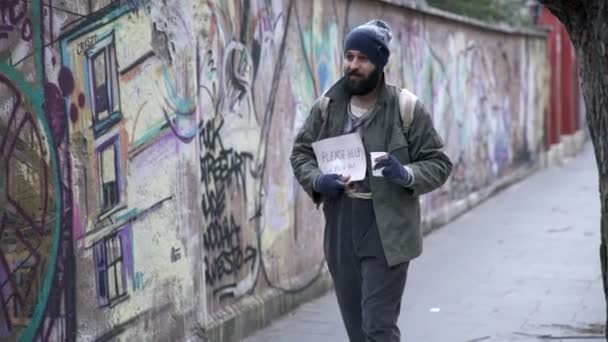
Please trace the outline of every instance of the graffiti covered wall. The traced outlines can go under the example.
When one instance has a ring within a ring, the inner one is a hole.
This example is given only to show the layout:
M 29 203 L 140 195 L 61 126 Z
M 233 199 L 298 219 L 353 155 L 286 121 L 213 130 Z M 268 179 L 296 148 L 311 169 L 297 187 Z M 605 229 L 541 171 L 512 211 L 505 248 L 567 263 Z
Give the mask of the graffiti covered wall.
M 412 88 L 430 110 L 455 164 L 454 174 L 443 188 L 422 198 L 425 220 L 446 206 L 488 186 L 537 159 L 542 148 L 543 116 L 547 103 L 546 39 L 536 36 L 510 34 L 479 28 L 372 1 L 343 1 L 245 0 L 241 1 L 81 0 L 6 0 L 0 4 L 0 338 L 9 340 L 72 341 L 200 339 L 211 322 L 221 321 L 253 297 L 261 298 L 269 292 L 291 294 L 303 291 L 320 279 L 324 265 L 322 254 L 322 217 L 294 180 L 288 159 L 291 145 L 315 98 L 340 77 L 342 65 L 341 39 L 346 31 L 373 16 L 387 19 L 394 31 L 387 76 L 390 82 Z
M 546 65 L 546 42 L 543 38 L 520 35 L 508 35 L 485 31 L 475 30 L 463 24 L 454 23 L 450 24 L 438 18 L 406 17 L 393 16 L 392 24 L 397 27 L 393 47 L 399 58 L 392 59 L 388 74 L 392 80 L 413 90 L 432 113 L 434 122 L 445 141 L 446 150 L 454 163 L 453 172 L 446 185 L 423 199 L 423 216 L 427 219 L 446 205 L 492 185 L 518 168 L 538 160 L 543 148 L 544 113 L 547 109 L 549 92 L 546 84 L 549 74 Z

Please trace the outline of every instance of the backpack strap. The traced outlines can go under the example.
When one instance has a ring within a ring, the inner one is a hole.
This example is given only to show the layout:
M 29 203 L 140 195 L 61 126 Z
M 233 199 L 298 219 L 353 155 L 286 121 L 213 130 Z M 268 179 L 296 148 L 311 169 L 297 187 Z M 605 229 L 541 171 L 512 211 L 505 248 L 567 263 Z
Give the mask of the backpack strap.
M 417 96 L 408 90 L 404 88 L 400 91 L 399 98 L 399 105 L 400 113 L 402 120 L 403 128 L 404 132 L 408 132 L 414 116 L 414 111 L 417 100 Z
M 400 91 L 399 98 L 399 107 L 404 131 L 407 132 L 413 120 L 415 105 L 417 101 L 417 96 L 408 90 L 404 88 Z M 323 122 L 327 121 L 328 114 L 328 110 L 330 98 L 324 95 L 320 97 L 318 105 L 321 112 Z

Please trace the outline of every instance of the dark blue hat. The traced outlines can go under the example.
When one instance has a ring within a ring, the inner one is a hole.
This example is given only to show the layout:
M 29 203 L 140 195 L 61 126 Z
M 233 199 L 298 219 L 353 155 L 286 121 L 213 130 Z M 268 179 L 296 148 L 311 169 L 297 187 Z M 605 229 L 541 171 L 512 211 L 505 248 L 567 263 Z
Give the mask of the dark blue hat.
M 387 23 L 379 19 L 375 19 L 365 24 L 355 27 L 346 37 L 344 47 L 344 51 L 353 50 L 357 50 L 365 54 L 376 67 L 383 69 L 387 62 L 390 54 L 388 47 L 388 45 L 392 37 L 391 30 Z

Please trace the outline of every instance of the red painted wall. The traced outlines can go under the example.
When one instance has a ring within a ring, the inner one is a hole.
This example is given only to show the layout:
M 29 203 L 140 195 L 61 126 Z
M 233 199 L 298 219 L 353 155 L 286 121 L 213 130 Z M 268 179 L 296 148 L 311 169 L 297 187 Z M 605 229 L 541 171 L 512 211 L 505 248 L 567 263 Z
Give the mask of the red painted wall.
M 572 45 L 567 32 L 559 20 L 543 7 L 538 18 L 537 24 L 550 28 L 551 32 L 548 38 L 549 44 L 548 52 L 549 54 L 548 58 L 551 65 L 551 76 L 550 109 L 546 116 L 546 137 L 545 142 L 547 148 L 554 144 L 559 143 L 561 135 L 569 135 L 574 133 L 580 129 L 579 95 L 580 95 L 578 68 L 575 52 Z

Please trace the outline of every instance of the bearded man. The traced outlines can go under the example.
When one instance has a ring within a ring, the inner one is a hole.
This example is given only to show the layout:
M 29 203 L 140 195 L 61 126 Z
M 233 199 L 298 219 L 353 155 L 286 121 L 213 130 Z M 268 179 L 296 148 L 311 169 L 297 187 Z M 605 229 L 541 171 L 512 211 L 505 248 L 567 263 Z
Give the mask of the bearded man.
M 324 252 L 335 287 L 339 307 L 350 341 L 400 341 L 401 334 L 397 324 L 410 261 L 422 254 L 419 196 L 440 187 L 451 173 L 452 163 L 443 151 L 443 142 L 433 125 L 430 115 L 419 100 L 415 100 L 411 124 L 404 125 L 399 98 L 402 90 L 385 82 L 384 69 L 389 57 L 388 45 L 392 36 L 390 28 L 383 20 L 373 20 L 354 29 L 345 37 L 344 52 L 344 76 L 322 96 L 329 101 L 322 105 L 322 98 L 316 101 L 295 140 L 290 159 L 296 179 L 316 204 L 322 204 L 325 217 Z M 367 168 L 365 179 L 351 182 L 349 175 L 325 174 L 319 168 L 312 145 L 315 141 L 353 133 L 359 133 L 365 150 Z M 384 155 L 371 161 L 370 152 L 385 151 Z M 380 178 L 372 174 L 374 169 L 382 169 Z

